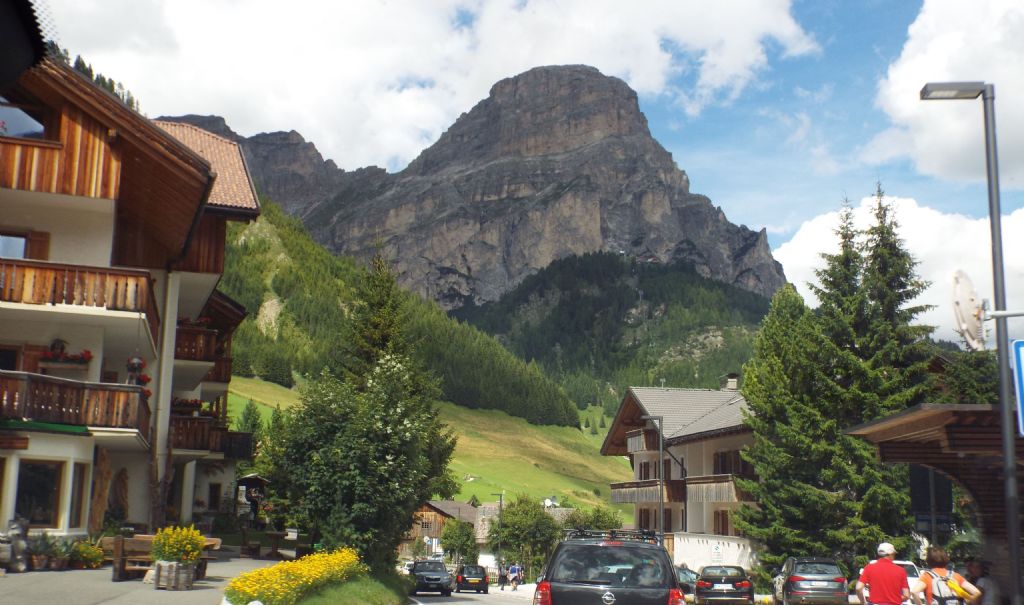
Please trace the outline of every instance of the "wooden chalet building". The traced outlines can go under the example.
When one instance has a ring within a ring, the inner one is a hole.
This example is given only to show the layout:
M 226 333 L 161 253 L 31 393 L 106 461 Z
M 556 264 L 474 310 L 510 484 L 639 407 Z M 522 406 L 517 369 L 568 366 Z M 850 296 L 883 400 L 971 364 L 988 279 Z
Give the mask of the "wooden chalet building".
M 467 522 L 473 525 L 477 525 L 477 508 L 467 503 L 458 502 L 449 500 L 433 500 L 427 502 L 414 512 L 412 526 L 399 545 L 399 559 L 411 559 L 415 543 L 420 540 L 425 544 L 427 554 L 441 553 L 440 539 L 446 522 L 453 519 Z
M 234 495 L 234 462 L 252 456 L 252 435 L 228 430 L 225 395 L 231 373 L 231 336 L 246 311 L 215 289 L 223 273 L 226 221 L 251 221 L 259 214 L 257 199 L 239 148 L 232 142 L 189 126 L 153 122 L 128 108 L 63 63 L 47 58 L 0 90 L 0 296 L 0 519 L 25 516 L 33 527 L 57 534 L 79 534 L 98 528 L 107 512 L 146 529 L 167 520 L 198 521 L 196 510 L 227 510 Z
M 737 376 L 729 375 L 721 390 L 644 387 L 632 387 L 627 390 L 601 448 L 602 456 L 629 456 L 634 475 L 632 481 L 611 484 L 611 502 L 634 504 L 633 524 L 640 529 L 665 530 L 665 544 L 676 564 L 687 563 L 692 569 L 709 564 L 734 564 L 749 568 L 756 559 L 750 541 L 736 534 L 729 516 L 745 499 L 733 481 L 737 475 L 752 476 L 752 470 L 740 457 L 740 449 L 753 443 L 752 432 L 742 423 L 746 402 L 737 388 Z M 658 423 L 643 416 L 663 417 L 664 458 L 659 460 Z M 659 478 L 664 476 L 664 517 L 659 520 Z

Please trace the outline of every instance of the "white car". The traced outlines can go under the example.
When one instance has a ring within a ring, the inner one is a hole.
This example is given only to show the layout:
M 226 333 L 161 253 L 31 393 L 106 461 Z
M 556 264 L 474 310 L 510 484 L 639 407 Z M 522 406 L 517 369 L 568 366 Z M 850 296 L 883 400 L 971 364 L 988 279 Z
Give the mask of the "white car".
M 893 563 L 901 567 L 906 571 L 908 580 L 908 585 L 913 587 L 920 577 L 920 569 L 912 561 L 898 560 L 894 560 Z M 870 603 L 870 593 L 869 588 L 865 585 L 864 590 L 865 600 Z M 909 605 L 913 601 L 909 599 L 904 601 L 904 605 Z M 858 573 L 858 579 L 863 571 L 863 567 Z M 874 564 L 874 560 L 867 564 L 869 565 Z

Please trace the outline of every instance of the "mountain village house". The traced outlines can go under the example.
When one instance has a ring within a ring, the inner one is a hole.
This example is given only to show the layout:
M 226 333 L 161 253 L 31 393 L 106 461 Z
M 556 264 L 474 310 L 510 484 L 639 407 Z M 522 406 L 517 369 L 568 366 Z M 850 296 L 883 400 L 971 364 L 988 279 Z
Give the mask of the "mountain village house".
M 259 214 L 257 199 L 238 146 L 192 126 L 154 122 L 133 111 L 64 64 L 46 58 L 0 91 L 0 306 L 0 521 L 25 516 L 32 528 L 65 535 L 99 529 L 106 515 L 148 530 L 165 521 L 202 521 L 201 513 L 228 509 L 233 503 L 235 461 L 252 456 L 252 435 L 228 430 L 226 412 L 233 332 L 246 311 L 215 289 L 223 273 L 226 221 L 251 221 Z
M 742 416 L 747 404 L 737 388 L 737 376 L 728 375 L 721 390 L 639 387 L 631 387 L 625 395 L 601 449 L 603 456 L 629 456 L 634 474 L 634 481 L 610 484 L 612 503 L 634 503 L 634 526 L 641 529 L 664 530 L 665 544 L 676 564 L 687 563 L 692 569 L 707 564 L 733 564 L 751 568 L 756 556 L 749 540 L 737 535 L 730 521 L 730 511 L 737 509 L 744 498 L 733 483 L 736 476 L 752 476 L 752 470 L 740 457 L 740 449 L 752 443 L 752 431 L 743 425 Z M 664 472 L 664 518 L 659 520 L 659 480 Z M 664 457 L 659 461 L 659 436 L 657 416 L 663 421 Z

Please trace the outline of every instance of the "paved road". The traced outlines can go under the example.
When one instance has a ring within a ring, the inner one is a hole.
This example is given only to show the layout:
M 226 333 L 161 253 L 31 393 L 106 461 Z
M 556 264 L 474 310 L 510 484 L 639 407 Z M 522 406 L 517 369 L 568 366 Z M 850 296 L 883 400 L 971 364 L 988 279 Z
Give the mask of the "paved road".
M 430 605 L 444 603 L 460 604 L 479 603 L 486 603 L 492 605 L 526 605 L 532 602 L 534 585 L 524 585 L 514 592 L 507 588 L 503 591 L 496 587 L 492 587 L 488 594 L 464 593 L 453 593 L 449 598 L 433 593 L 420 594 L 412 598 L 414 603 L 419 603 L 423 605 Z

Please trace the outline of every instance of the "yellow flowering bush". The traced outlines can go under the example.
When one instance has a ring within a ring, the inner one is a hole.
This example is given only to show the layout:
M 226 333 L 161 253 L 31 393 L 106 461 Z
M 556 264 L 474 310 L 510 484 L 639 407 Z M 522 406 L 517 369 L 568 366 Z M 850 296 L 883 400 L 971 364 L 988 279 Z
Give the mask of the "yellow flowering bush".
M 161 528 L 153 538 L 152 553 L 154 560 L 159 560 L 186 563 L 196 563 L 200 558 L 205 541 L 201 533 L 192 526 L 186 527 L 172 527 Z
M 366 567 L 360 563 L 357 552 L 349 547 L 329 552 L 314 553 L 293 561 L 286 561 L 269 567 L 261 568 L 242 574 L 230 581 L 225 590 L 225 597 L 234 605 L 244 605 L 257 600 L 266 605 L 293 605 L 304 595 L 327 585 L 346 581 L 355 576 L 366 572 Z

